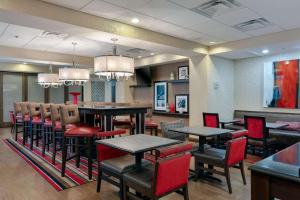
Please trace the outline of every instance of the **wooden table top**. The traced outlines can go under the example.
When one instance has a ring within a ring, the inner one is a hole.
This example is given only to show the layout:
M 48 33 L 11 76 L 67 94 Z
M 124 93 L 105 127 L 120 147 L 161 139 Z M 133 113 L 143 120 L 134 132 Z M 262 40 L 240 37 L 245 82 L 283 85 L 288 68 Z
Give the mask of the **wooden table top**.
M 169 146 L 175 144 L 181 143 L 181 141 L 165 138 L 154 136 L 147 135 L 143 134 L 139 134 L 137 135 L 133 135 L 108 139 L 101 140 L 97 140 L 96 143 L 101 144 L 108 146 L 125 151 L 129 153 L 134 154 L 144 152 L 155 149 L 160 147 Z
M 198 136 L 208 137 L 215 136 L 231 132 L 233 132 L 233 130 L 218 128 L 203 127 L 199 126 L 195 126 L 191 127 L 187 127 L 179 128 L 170 129 L 170 131 L 172 131 L 187 134 Z

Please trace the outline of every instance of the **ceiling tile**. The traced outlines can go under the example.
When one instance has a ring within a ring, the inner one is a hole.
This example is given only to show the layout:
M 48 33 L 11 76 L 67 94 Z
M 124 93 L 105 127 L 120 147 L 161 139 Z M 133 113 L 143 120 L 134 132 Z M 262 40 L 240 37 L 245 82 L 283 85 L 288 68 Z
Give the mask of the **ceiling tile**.
M 108 3 L 116 5 L 121 7 L 130 9 L 131 10 L 135 10 L 146 4 L 151 1 L 153 0 L 102 0 Z
M 167 22 L 169 22 L 183 27 L 187 27 L 195 25 L 200 24 L 209 20 L 209 18 L 205 17 L 187 9 L 172 3 L 168 1 L 159 1 L 155 0 L 157 1 L 152 1 L 138 9 L 140 13 L 148 15 L 160 20 Z
M 300 21 L 296 19 L 300 18 L 299 6 L 300 8 L 300 1 L 298 0 L 265 0 L 261 1 L 247 0 L 237 0 L 240 2 L 244 5 L 253 10 L 271 22 L 284 28 L 287 29 L 297 28 L 300 27 Z
M 8 25 L 7 23 L 0 22 L 0 36 L 3 34 Z
M 212 45 L 223 43 L 224 41 L 215 37 L 204 35 L 199 38 L 194 39 L 194 41 L 198 42 L 202 44 L 211 46 Z M 212 41 L 213 43 L 213 44 L 211 43 Z
M 53 4 L 54 4 L 62 6 L 69 8 L 78 10 L 84 6 L 92 0 L 42 0 Z
M 260 17 L 258 14 L 251 10 L 246 8 L 242 8 L 244 9 L 239 9 L 232 12 L 231 12 L 221 15 L 214 17 L 214 19 L 218 20 L 218 21 L 230 26 L 233 26 L 240 23 L 255 19 Z
M 127 10 L 127 9 L 102 1 L 98 0 L 94 0 L 96 1 L 93 1 L 81 9 L 81 11 L 98 16 L 107 18 L 112 19 L 113 19 L 120 16 L 126 12 Z
M 0 43 L 1 45 L 18 47 L 22 47 L 29 42 L 34 38 L 38 36 L 43 32 L 42 30 L 25 27 L 24 26 L 12 25 L 10 24 L 4 32 L 0 38 Z
M 283 31 L 283 29 L 275 25 L 271 25 L 269 26 L 268 26 L 264 28 L 259 29 L 250 31 L 247 31 L 247 34 L 249 34 L 253 36 L 258 36 L 267 34 L 272 33 Z
M 194 8 L 204 3 L 210 1 L 208 0 L 167 0 L 169 1 L 176 4 L 190 9 L 193 8 Z
M 243 39 L 251 37 L 250 36 L 240 31 L 234 29 L 216 21 L 211 20 L 198 26 L 194 26 L 190 27 L 192 29 L 196 31 L 202 32 L 209 36 L 219 38 L 225 42 L 228 41 L 238 40 Z
M 24 46 L 24 48 L 34 49 L 39 50 L 48 50 L 56 46 L 64 40 L 56 39 L 46 38 L 36 37 Z

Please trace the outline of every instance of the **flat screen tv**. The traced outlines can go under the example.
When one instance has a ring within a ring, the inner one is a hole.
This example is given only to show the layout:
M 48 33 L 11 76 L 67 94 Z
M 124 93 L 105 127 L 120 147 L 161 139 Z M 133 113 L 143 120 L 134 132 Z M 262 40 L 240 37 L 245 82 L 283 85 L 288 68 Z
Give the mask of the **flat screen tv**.
M 150 67 L 143 67 L 145 68 L 141 68 L 135 69 L 136 79 L 137 85 L 149 85 L 150 87 L 151 83 L 151 71 Z

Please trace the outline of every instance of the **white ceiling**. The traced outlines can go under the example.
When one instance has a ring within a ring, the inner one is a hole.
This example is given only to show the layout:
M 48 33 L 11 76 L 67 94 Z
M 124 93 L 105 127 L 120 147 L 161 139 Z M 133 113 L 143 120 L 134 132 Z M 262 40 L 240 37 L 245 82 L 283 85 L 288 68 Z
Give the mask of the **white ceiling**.
M 75 51 L 75 55 L 88 56 L 93 57 L 101 55 L 112 54 L 113 44 L 94 40 L 85 38 L 85 37 L 69 35 L 65 38 L 48 38 L 42 37 L 43 30 L 32 28 L 11 24 L 0 22 L 0 45 L 5 46 L 22 48 L 38 50 L 68 54 L 73 54 L 73 47 L 72 43 L 75 42 L 77 43 Z M 150 56 L 151 51 L 146 51 L 141 52 L 137 53 L 131 52 L 126 51 L 134 48 L 118 45 L 118 54 L 134 57 L 143 56 L 141 57 Z
M 218 43 L 228 42 L 281 31 L 300 27 L 300 21 L 295 19 L 300 19 L 300 13 L 298 10 L 300 6 L 300 0 L 236 0 L 242 6 L 227 12 L 220 13 L 212 18 L 206 17 L 192 11 L 190 9 L 210 0 L 74 0 L 43 0 L 45 1 L 95 15 L 116 20 L 130 24 L 133 17 L 138 17 L 141 21 L 137 26 L 163 33 L 180 38 L 198 42 L 209 45 L 211 41 Z M 264 28 L 253 31 L 242 32 L 232 28 L 233 25 L 260 17 L 264 17 L 272 24 Z

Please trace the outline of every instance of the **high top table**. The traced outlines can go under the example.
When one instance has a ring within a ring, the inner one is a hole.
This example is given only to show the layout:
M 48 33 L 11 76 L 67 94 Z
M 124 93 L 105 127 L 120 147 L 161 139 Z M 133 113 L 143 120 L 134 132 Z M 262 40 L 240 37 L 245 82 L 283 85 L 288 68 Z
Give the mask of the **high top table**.
M 260 200 L 265 199 L 267 200 L 277 198 L 285 200 L 291 200 L 300 199 L 299 195 L 300 187 L 300 143 L 297 143 L 265 159 L 258 162 L 250 167 L 251 173 L 251 200 Z
M 141 169 L 142 165 L 142 160 L 144 152 L 150 151 L 156 149 L 160 147 L 169 146 L 175 144 L 181 143 L 181 141 L 165 138 L 163 138 L 155 136 L 151 136 L 143 134 L 139 134 L 137 135 L 133 135 L 108 139 L 101 140 L 97 140 L 96 143 L 104 145 L 117 149 L 127 152 L 135 156 L 135 161 L 136 167 L 137 169 Z
M 136 133 L 144 133 L 145 131 L 145 114 L 147 113 L 147 109 L 152 108 L 148 106 L 98 106 L 86 105 L 84 106 L 80 106 L 78 107 L 80 114 L 83 119 L 84 122 L 86 122 L 86 114 L 95 114 L 103 116 L 104 124 L 104 131 L 109 131 L 113 129 L 113 121 L 112 117 L 114 116 L 123 115 L 127 115 L 134 114 L 136 119 L 135 128 Z

